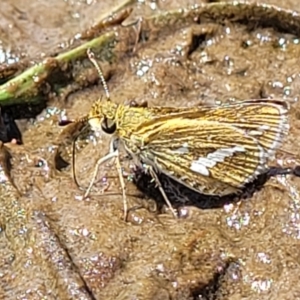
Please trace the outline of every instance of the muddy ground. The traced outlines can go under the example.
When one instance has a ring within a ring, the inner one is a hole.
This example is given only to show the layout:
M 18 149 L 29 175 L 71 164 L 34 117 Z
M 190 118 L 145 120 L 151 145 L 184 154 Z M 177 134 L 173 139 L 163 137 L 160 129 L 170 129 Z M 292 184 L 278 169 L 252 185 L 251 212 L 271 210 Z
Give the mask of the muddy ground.
M 199 199 L 203 204 L 183 205 L 179 207 L 182 218 L 177 219 L 138 190 L 131 180 L 132 174 L 126 178 L 129 207 L 140 207 L 129 212 L 128 223 L 123 221 L 123 203 L 116 171 L 108 166 L 102 168 L 90 196 L 83 200 L 83 192 L 74 183 L 70 166 L 58 171 L 53 161 L 58 137 L 63 128 L 58 125 L 58 119 L 65 115 L 71 119 L 85 115 L 90 109 L 93 102 L 104 95 L 102 85 L 95 84 L 63 97 L 51 97 L 42 111 L 32 113 L 31 118 L 16 120 L 22 136 L 22 145 L 7 142 L 1 151 L 0 260 L 0 299 L 7 299 L 204 299 L 300 299 L 300 179 L 293 175 L 272 177 L 261 187 L 240 201 L 215 206 L 205 205 L 207 199 Z M 139 104 L 145 99 L 150 106 L 191 106 L 265 97 L 284 99 L 290 103 L 290 132 L 282 147 L 289 155 L 279 150 L 276 161 L 270 162 L 272 166 L 297 166 L 299 155 L 300 33 L 300 15 L 266 7 L 259 12 L 254 5 L 246 5 L 239 11 L 229 4 L 225 8 L 232 13 L 225 16 L 208 14 L 199 22 L 153 29 L 131 51 L 136 42 L 125 28 L 116 48 L 117 58 L 109 67 L 108 85 L 112 99 L 118 103 L 134 100 Z M 63 51 L 65 43 L 72 37 L 88 28 L 102 13 L 110 10 L 118 1 L 36 1 L 2 0 L 0 5 L 1 51 L 0 64 L 16 61 L 39 60 L 47 55 Z M 88 185 L 97 159 L 108 152 L 109 136 L 102 135 L 94 138 L 90 134 L 86 139 L 87 145 L 77 150 L 76 167 L 78 179 L 84 188 Z M 185 7 L 196 1 L 149 1 L 136 3 L 127 25 L 140 16 L 148 17 L 166 10 Z M 266 2 L 296 11 L 300 8 L 297 0 L 283 1 L 274 0 Z M 151 194 L 151 186 L 141 180 L 140 185 Z M 9 139 L 18 138 L 17 133 L 13 131 L 7 133 Z M 5 156 L 11 154 L 10 165 L 7 169 Z M 13 184 L 8 180 L 11 175 Z

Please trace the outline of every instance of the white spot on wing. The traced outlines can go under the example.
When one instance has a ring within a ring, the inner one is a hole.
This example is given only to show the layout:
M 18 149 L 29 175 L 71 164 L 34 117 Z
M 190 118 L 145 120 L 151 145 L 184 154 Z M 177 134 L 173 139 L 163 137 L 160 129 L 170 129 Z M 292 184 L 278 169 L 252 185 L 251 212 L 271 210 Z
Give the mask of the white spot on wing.
M 263 125 L 259 126 L 258 130 L 261 131 L 269 130 L 270 128 L 270 126 L 266 125 Z
M 257 130 L 251 130 L 247 132 L 249 135 L 256 136 L 261 136 L 266 130 L 270 130 L 270 126 L 266 125 L 263 125 L 259 126 Z
M 209 172 L 208 168 L 213 168 L 216 164 L 220 162 L 224 162 L 225 158 L 232 156 L 234 153 L 239 152 L 245 152 L 245 148 L 242 146 L 235 146 L 231 148 L 223 148 L 219 149 L 214 152 L 208 154 L 207 157 L 202 157 L 198 158 L 198 160 L 192 162 L 191 166 L 191 170 L 205 176 L 209 176 Z
M 260 136 L 264 133 L 263 132 L 254 130 L 251 130 L 246 133 L 252 136 Z
M 182 147 L 179 148 L 172 151 L 174 154 L 185 154 L 189 153 L 188 144 L 186 141 L 185 143 L 183 143 Z
M 191 166 L 191 170 L 196 172 L 204 176 L 209 176 L 209 171 L 206 167 L 206 166 L 200 163 L 195 164 L 195 162 L 193 161 Z

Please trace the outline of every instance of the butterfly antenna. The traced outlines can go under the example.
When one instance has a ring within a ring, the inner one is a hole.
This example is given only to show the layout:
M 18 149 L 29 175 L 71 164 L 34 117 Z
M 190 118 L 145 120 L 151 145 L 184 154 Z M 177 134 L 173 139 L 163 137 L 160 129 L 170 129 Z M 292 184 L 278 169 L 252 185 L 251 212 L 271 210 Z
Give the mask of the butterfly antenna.
M 87 49 L 87 53 L 88 57 L 91 62 L 95 67 L 96 68 L 100 78 L 102 84 L 106 95 L 107 100 L 110 101 L 110 95 L 106 81 L 104 77 L 103 72 L 100 66 L 96 60 L 95 58 L 95 54 L 90 50 L 92 49 Z

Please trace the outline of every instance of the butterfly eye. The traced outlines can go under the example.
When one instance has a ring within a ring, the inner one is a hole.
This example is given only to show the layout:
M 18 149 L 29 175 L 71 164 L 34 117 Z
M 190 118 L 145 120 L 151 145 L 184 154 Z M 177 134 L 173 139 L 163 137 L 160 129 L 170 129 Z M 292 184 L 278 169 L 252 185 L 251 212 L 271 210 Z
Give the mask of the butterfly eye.
M 135 100 L 131 100 L 129 104 L 130 107 L 135 107 L 144 108 L 148 107 L 148 102 L 145 100 L 143 100 L 139 103 L 138 104 Z
M 38 159 L 35 163 L 35 167 L 40 168 L 44 166 L 45 165 L 45 161 L 41 159 Z
M 116 130 L 116 124 L 113 120 L 106 118 L 105 118 L 102 123 L 101 126 L 102 130 L 107 133 L 109 134 L 113 134 Z

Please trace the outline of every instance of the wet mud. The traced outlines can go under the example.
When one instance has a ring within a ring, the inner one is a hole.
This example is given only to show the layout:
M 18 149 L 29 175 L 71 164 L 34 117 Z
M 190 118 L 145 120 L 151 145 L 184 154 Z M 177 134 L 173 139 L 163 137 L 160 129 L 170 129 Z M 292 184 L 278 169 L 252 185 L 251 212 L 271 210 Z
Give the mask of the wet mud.
M 108 152 L 110 137 L 87 132 L 76 142 L 76 175 L 82 190 L 77 187 L 72 176 L 72 139 L 81 128 L 74 127 L 66 132 L 61 120 L 81 118 L 88 113 L 94 101 L 105 95 L 96 71 L 87 75 L 87 83 L 74 86 L 58 97 L 53 94 L 37 105 L 6 106 L 1 109 L 0 136 L 0 231 L 0 299 L 181 299 L 300 299 L 300 181 L 297 170 L 289 175 L 272 174 L 244 197 L 223 202 L 206 198 L 197 199 L 179 188 L 169 179 L 163 179 L 164 186 L 173 196 L 181 218 L 175 219 L 165 207 L 153 185 L 137 171 L 133 173 L 132 163 L 122 155 L 130 211 L 126 223 L 123 219 L 123 203 L 117 172 L 113 165 L 102 166 L 94 186 L 88 198 L 83 198 L 84 190 L 89 184 L 97 160 Z M 210 105 L 247 99 L 267 97 L 282 99 L 290 103 L 290 132 L 270 167 L 279 168 L 293 168 L 300 165 L 299 105 L 300 83 L 300 11 L 296 0 L 285 1 L 273 0 L 264 3 L 280 6 L 257 5 L 253 2 L 237 4 L 228 3 L 212 8 L 215 1 L 207 2 L 199 11 L 183 14 L 178 8 L 186 8 L 195 1 L 147 1 L 135 4 L 131 13 L 122 25 L 114 24 L 119 37 L 113 47 L 114 59 L 103 59 L 102 64 L 112 100 L 119 103 L 134 101 L 139 105 L 145 101 L 151 106 L 185 106 Z M 0 43 L 1 62 L 0 81 L 7 80 L 35 62 L 68 48 L 70 39 L 90 28 L 104 12 L 108 11 L 118 2 L 89 1 L 31 1 L 7 0 L 1 2 Z M 170 15 L 153 20 L 148 18 L 165 11 L 173 11 Z M 83 40 L 96 35 L 98 28 L 86 32 Z

